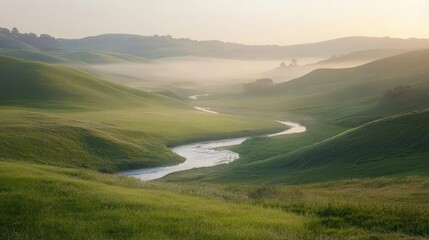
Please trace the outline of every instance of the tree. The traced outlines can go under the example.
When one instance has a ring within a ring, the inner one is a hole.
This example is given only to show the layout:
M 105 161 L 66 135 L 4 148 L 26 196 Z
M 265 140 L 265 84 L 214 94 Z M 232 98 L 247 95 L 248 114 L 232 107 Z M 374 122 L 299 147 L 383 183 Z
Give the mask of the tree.
M 19 30 L 15 27 L 14 27 L 11 32 L 13 35 L 19 35 Z
M 283 62 L 281 62 L 280 66 L 281 68 L 285 68 L 286 66 L 287 65 Z
M 289 66 L 294 67 L 294 66 L 298 66 L 298 60 L 294 58 L 292 59 L 291 60 L 291 61 L 289 65 Z
M 10 31 L 6 28 L 0 28 L 0 34 L 4 34 L 9 35 L 10 33 Z

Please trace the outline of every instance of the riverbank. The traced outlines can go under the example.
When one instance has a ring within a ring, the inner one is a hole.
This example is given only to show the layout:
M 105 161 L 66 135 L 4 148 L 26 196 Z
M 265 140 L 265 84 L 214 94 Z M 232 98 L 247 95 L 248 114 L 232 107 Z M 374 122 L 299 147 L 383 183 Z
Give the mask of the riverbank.
M 119 174 L 131 176 L 147 181 L 161 178 L 171 173 L 181 171 L 197 168 L 214 166 L 216 165 L 229 163 L 239 158 L 239 154 L 230 150 L 222 149 L 224 147 L 239 145 L 251 137 L 242 137 L 240 138 L 226 139 L 222 140 L 199 142 L 175 147 L 170 149 L 175 153 L 185 158 L 185 162 L 174 166 L 150 168 L 146 168 L 120 172 Z M 264 135 L 267 137 L 272 137 L 289 134 L 306 132 L 306 127 L 299 124 L 288 121 L 277 121 L 280 123 L 290 127 L 288 130 L 282 131 L 274 134 Z

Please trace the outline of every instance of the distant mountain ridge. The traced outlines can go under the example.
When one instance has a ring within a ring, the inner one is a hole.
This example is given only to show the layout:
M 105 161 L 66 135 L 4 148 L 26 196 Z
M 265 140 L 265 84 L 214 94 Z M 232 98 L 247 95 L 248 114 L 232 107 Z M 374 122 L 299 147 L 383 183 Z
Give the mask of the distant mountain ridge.
M 201 57 L 236 58 L 275 58 L 306 57 L 328 57 L 335 55 L 348 54 L 352 52 L 365 50 L 382 48 L 399 49 L 416 49 L 429 48 L 429 39 L 410 39 L 388 38 L 364 37 L 348 37 L 320 42 L 287 46 L 268 45 L 260 46 L 255 46 L 217 41 L 197 41 L 186 39 L 177 39 L 169 37 L 128 35 L 126 34 L 107 34 L 103 35 L 73 40 L 59 39 L 59 46 L 66 48 L 77 49 L 76 48 L 115 52 L 134 55 L 147 58 L 156 58 L 182 56 L 191 55 Z
M 45 34 L 38 36 L 32 33 L 26 34 L 22 34 L 17 31 L 10 31 L 0 27 L 0 48 L 13 49 L 20 49 L 20 48 L 45 50 L 52 49 L 76 49 L 99 51 L 124 54 L 153 59 L 168 57 L 186 56 L 190 55 L 199 57 L 253 59 L 277 59 L 296 57 L 319 57 L 326 58 L 336 55 L 342 55 L 354 52 L 375 49 L 418 49 L 429 48 L 429 39 L 418 39 L 414 38 L 406 39 L 383 37 L 385 38 L 355 36 L 336 39 L 313 43 L 300 44 L 287 46 L 269 45 L 248 45 L 233 43 L 228 43 L 214 40 L 210 41 L 199 41 L 188 39 L 180 39 L 169 36 L 144 36 L 128 34 L 105 34 L 97 36 L 86 37 L 81 39 L 64 39 L 54 38 Z

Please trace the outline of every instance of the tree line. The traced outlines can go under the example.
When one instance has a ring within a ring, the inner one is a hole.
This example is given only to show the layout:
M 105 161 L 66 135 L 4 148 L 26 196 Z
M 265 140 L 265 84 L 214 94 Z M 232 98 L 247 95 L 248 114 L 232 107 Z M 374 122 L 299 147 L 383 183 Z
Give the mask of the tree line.
M 0 34 L 10 38 L 18 40 L 28 44 L 39 49 L 44 50 L 54 48 L 58 45 L 57 40 L 53 37 L 47 34 L 40 34 L 40 36 L 34 33 L 20 33 L 18 29 L 15 27 L 11 30 L 10 30 L 6 28 L 1 28 L 0 26 Z

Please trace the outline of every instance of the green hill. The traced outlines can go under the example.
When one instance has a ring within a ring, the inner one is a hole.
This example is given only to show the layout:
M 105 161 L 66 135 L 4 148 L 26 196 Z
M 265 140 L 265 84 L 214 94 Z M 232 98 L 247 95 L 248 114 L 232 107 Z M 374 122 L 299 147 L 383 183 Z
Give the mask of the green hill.
M 26 43 L 20 41 L 16 39 L 13 39 L 2 34 L 0 34 L 0 48 L 7 49 L 13 49 L 32 50 L 37 50 L 38 49 Z
M 33 61 L 37 61 L 47 63 L 65 63 L 68 61 L 67 60 L 47 54 L 46 52 L 40 51 L 36 51 L 17 49 L 0 49 L 0 55 L 5 56 L 18 58 Z
M 153 93 L 138 90 L 107 82 L 93 75 L 66 67 L 16 59 L 7 57 L 0 57 L 0 149 L 0 160 L 31 162 L 42 164 L 71 167 L 81 167 L 111 172 L 128 169 L 159 166 L 179 163 L 183 160 L 169 150 L 168 146 L 175 145 L 185 142 L 226 137 L 248 135 L 250 131 L 261 132 L 277 130 L 281 127 L 271 120 L 260 118 L 248 118 L 239 116 L 219 114 L 215 116 L 197 111 L 175 99 Z
M 267 182 L 313 182 L 345 178 L 402 175 L 427 175 L 429 163 L 428 141 L 429 129 L 427 123 L 429 119 L 429 50 L 420 50 L 380 60 L 354 68 L 336 70 L 330 69 L 317 70 L 301 78 L 274 86 L 271 90 L 255 94 L 244 94 L 220 100 L 213 99 L 201 100 L 200 104 L 225 111 L 233 111 L 237 109 L 244 109 L 249 112 L 262 111 L 282 119 L 294 119 L 307 126 L 308 132 L 301 135 L 292 135 L 270 139 L 266 138 L 256 138 L 234 148 L 242 157 L 234 163 L 209 169 L 192 170 L 171 175 L 168 180 L 228 181 Z
M 0 55 L 18 58 L 26 60 L 37 61 L 47 63 L 58 63 L 65 64 L 69 63 L 88 64 L 101 64 L 124 63 L 148 63 L 148 61 L 144 59 L 138 57 L 127 55 L 102 52 L 98 51 L 86 50 L 50 50 L 44 51 L 33 49 L 23 49 L 20 47 L 16 47 L 19 49 L 0 48 Z
M 215 40 L 209 41 L 197 41 L 189 39 L 179 39 L 168 36 L 144 36 L 125 34 L 103 34 L 103 35 L 88 37 L 80 39 L 57 39 L 59 47 L 66 49 L 86 49 L 127 54 L 152 59 L 167 57 L 184 56 L 214 57 L 217 58 L 230 58 L 273 59 L 281 59 L 295 57 L 329 57 L 333 55 L 347 54 L 358 51 L 381 48 L 398 49 L 420 49 L 429 47 L 429 41 L 426 39 L 410 39 L 388 38 L 364 37 L 348 37 L 320 42 L 294 45 L 285 46 L 271 45 L 262 45 L 256 46 L 232 43 L 227 43 Z
M 429 50 L 419 50 L 372 62 L 358 67 L 346 69 L 322 69 L 316 70 L 296 80 L 277 85 L 270 94 L 282 95 L 286 97 L 291 96 L 299 97 L 310 100 L 314 100 L 318 103 L 338 103 L 339 100 L 354 103 L 358 100 L 382 95 L 388 90 L 399 85 L 412 85 L 419 86 L 429 84 L 429 80 L 426 76 L 429 71 Z
M 148 61 L 144 59 L 135 56 L 120 54 L 104 52 L 89 50 L 51 50 L 47 52 L 48 54 L 65 59 L 71 62 L 77 63 L 94 64 L 99 64 L 120 63 L 147 63 Z
M 416 175 L 427 176 L 429 172 L 429 137 L 429 127 L 427 123 L 429 119 L 429 109 L 426 109 L 374 121 L 344 132 L 316 143 L 308 142 L 301 146 L 294 146 L 295 142 L 303 143 L 302 137 L 292 135 L 284 138 L 290 138 L 289 146 L 283 145 L 284 151 L 288 153 L 268 156 L 264 156 L 264 152 L 269 150 L 269 146 L 264 146 L 264 139 L 247 141 L 242 145 L 234 148 L 242 158 L 231 164 L 203 169 L 198 169 L 170 175 L 166 180 L 181 181 L 235 182 L 260 183 L 299 183 L 318 182 L 342 179 L 387 176 L 403 176 Z
M 428 123 L 429 117 L 429 109 L 419 111 L 377 120 L 348 131 L 309 147 L 304 148 L 284 156 L 276 157 L 258 166 L 262 167 L 267 165 L 276 166 L 278 177 L 276 181 L 305 182 L 345 178 L 387 176 L 423 175 L 427 176 L 429 172 L 429 137 L 429 127 Z
M 319 69 L 297 79 L 284 83 L 278 84 L 269 89 L 252 94 L 246 93 L 230 96 L 230 98 L 201 100 L 199 104 L 210 107 L 232 112 L 238 109 L 246 109 L 252 111 L 277 112 L 285 112 L 314 117 L 321 121 L 348 127 L 354 127 L 372 120 L 392 114 L 421 109 L 429 105 L 428 98 L 424 96 L 424 91 L 418 89 L 426 89 L 429 85 L 429 50 L 419 50 L 375 61 L 358 67 L 343 69 Z M 422 97 L 395 102 L 398 104 L 392 104 L 388 114 L 384 111 L 376 111 L 387 93 L 401 85 L 410 87 Z
M 372 49 L 353 52 L 345 55 L 331 57 L 331 58 L 314 64 L 312 65 L 317 65 L 321 66 L 326 65 L 330 65 L 334 66 L 337 64 L 342 64 L 350 62 L 366 62 L 373 61 L 405 53 L 411 50 L 407 49 L 387 49 L 383 48 L 381 49 Z
M 54 107 L 64 106 L 81 108 L 102 107 L 106 108 L 126 105 L 130 107 L 154 104 L 159 105 L 181 106 L 177 101 L 154 94 L 129 88 L 108 82 L 100 79 L 96 76 L 65 67 L 21 60 L 13 58 L 4 57 L 0 57 L 0 105 L 7 105 L 45 106 Z

